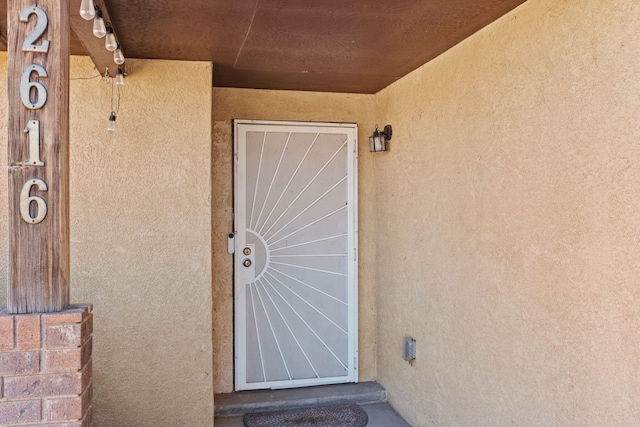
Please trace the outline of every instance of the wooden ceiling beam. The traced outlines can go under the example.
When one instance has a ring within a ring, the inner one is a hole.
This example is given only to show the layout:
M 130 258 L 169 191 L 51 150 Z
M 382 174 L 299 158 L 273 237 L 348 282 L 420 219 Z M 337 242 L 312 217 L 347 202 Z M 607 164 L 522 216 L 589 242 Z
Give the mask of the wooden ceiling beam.
M 73 30 L 87 53 L 100 73 L 104 76 L 108 69 L 110 76 L 114 77 L 118 66 L 114 61 L 114 54 L 105 48 L 105 39 L 96 37 L 93 33 L 93 20 L 87 21 L 79 15 L 81 0 L 69 0 L 70 16 L 70 23 Z M 111 20 L 106 3 L 103 2 L 101 9 L 105 23 L 110 23 L 114 30 L 114 34 L 119 44 L 120 42 L 116 32 L 116 27 Z M 120 66 L 124 71 L 124 64 Z

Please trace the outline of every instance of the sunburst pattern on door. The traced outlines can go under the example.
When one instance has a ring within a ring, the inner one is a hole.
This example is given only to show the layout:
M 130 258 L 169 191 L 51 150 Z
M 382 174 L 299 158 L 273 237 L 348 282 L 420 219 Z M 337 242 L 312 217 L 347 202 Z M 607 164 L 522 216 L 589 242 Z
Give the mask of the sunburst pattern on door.
M 348 217 L 353 214 L 353 207 L 349 202 L 349 133 L 277 131 L 256 130 L 245 132 L 244 212 L 240 212 L 244 224 L 242 253 L 236 267 L 242 270 L 238 275 L 244 296 L 246 363 L 246 384 L 306 381 L 321 381 L 328 378 L 349 376 L 349 334 L 350 278 L 349 246 L 354 234 Z

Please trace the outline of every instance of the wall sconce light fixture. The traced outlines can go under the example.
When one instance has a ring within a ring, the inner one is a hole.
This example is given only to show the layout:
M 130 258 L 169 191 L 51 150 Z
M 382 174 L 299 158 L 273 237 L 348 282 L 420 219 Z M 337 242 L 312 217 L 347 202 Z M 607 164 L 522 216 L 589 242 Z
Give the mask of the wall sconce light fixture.
M 386 125 L 381 133 L 376 124 L 376 128 L 373 134 L 369 137 L 370 147 L 370 152 L 378 152 L 387 150 L 387 143 L 392 137 L 392 129 L 391 125 Z

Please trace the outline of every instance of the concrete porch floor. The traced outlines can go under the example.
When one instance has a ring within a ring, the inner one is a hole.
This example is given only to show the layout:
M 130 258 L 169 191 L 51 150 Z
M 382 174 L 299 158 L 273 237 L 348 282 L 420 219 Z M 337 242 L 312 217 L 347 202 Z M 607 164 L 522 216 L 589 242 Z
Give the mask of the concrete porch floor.
M 215 413 L 214 426 L 219 427 L 243 427 L 242 414 L 247 413 L 307 407 L 355 403 L 359 405 L 367 412 L 369 419 L 367 427 L 412 427 L 386 402 L 386 390 L 375 382 L 362 382 L 364 383 L 321 386 L 292 389 L 249 391 L 227 394 L 215 395 Z

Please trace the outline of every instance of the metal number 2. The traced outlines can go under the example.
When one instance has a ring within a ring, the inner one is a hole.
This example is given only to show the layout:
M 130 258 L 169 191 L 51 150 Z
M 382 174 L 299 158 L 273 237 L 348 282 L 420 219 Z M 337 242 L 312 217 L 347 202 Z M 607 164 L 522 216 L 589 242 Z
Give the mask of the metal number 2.
M 20 197 L 20 212 L 23 220 L 30 224 L 37 224 L 43 221 L 47 214 L 47 205 L 45 200 L 39 196 L 31 196 L 30 193 L 32 188 L 36 186 L 38 190 L 43 192 L 48 190 L 47 184 L 41 178 L 34 178 L 36 179 L 31 179 L 23 186 Z M 31 215 L 31 204 L 32 202 L 36 203 L 35 217 Z
M 27 35 L 24 41 L 22 51 L 47 53 L 51 42 L 48 40 L 43 40 L 41 45 L 37 45 L 34 43 L 41 38 L 46 30 L 48 25 L 48 16 L 44 10 L 36 6 L 32 6 L 24 9 L 20 12 L 20 22 L 28 22 L 29 16 L 32 14 L 36 14 L 36 25 L 33 31 Z

